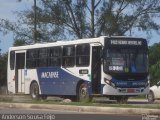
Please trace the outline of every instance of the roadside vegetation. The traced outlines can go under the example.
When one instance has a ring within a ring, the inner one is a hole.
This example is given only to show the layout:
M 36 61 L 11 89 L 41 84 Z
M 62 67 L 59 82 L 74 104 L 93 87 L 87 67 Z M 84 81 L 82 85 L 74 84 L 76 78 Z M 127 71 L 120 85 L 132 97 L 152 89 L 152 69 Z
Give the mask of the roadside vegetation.
M 7 84 L 7 60 L 8 62 L 7 57 L 8 59 L 7 53 L 6 53 L 1 54 L 0 52 L 0 94 L 3 94 L 5 92 Z
M 40 101 L 32 100 L 24 100 L 24 99 L 16 101 L 18 100 L 16 99 L 12 96 L 7 97 L 5 96 L 1 96 L 0 101 L 2 103 L 6 103 L 4 102 L 9 103 L 7 102 L 14 103 L 18 103 L 35 104 L 42 104 L 46 105 L 44 104 L 59 105 L 65 105 L 82 106 L 88 106 L 105 107 L 112 107 L 129 108 L 143 108 L 156 109 L 160 109 L 160 106 L 159 101 L 152 104 L 147 103 L 147 101 L 143 102 L 140 102 L 138 98 L 136 101 L 134 101 L 130 100 L 128 103 L 124 104 L 119 104 L 115 101 L 111 101 L 102 99 L 100 101 L 100 99 L 98 100 L 94 99 L 90 102 L 64 102 L 66 101 L 60 98 L 52 98 L 45 100 L 38 100 Z
M 150 80 L 151 85 L 155 85 L 159 80 L 160 82 L 160 43 L 155 43 L 155 44 L 149 47 L 149 66 L 150 78 L 151 82 Z
M 138 99 L 137 98 L 135 102 L 135 98 L 132 103 L 132 97 L 131 100 L 129 102 L 124 104 L 119 103 L 118 104 L 116 100 L 108 100 L 105 98 L 93 98 L 93 100 L 89 102 L 88 101 L 86 102 L 87 101 L 77 102 L 65 102 L 64 100 L 60 99 L 56 100 L 58 99 L 47 100 L 37 101 L 33 101 L 30 103 L 37 104 L 51 104 L 66 105 L 82 106 L 90 106 L 105 107 L 114 107 L 129 108 L 147 108 L 156 109 L 160 109 L 160 105 L 159 102 L 156 102 L 152 104 L 150 104 L 146 101 L 138 101 L 140 100 L 144 100 L 139 98 Z
M 83 102 L 75 102 L 65 103 L 62 101 L 44 100 L 46 101 L 34 101 L 30 103 L 37 104 L 50 104 L 67 105 L 82 106 L 90 106 L 105 107 L 113 107 L 128 108 L 145 108 L 156 109 L 160 109 L 160 105 L 159 103 L 149 104 L 148 103 L 140 104 L 137 102 L 138 103 L 137 105 L 135 101 L 134 105 L 133 103 L 129 104 L 131 103 L 121 104 L 119 104 L 115 101 L 99 101 Z

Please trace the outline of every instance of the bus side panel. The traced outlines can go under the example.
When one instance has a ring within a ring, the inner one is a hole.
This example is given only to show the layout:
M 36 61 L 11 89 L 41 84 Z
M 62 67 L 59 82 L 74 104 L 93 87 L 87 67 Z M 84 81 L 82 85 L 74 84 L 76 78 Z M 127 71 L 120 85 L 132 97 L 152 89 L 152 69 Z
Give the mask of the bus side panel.
M 76 95 L 76 90 L 77 84 L 80 79 L 80 78 L 77 77 L 62 69 L 57 67 L 50 67 L 48 68 L 37 68 L 38 79 L 39 81 L 41 92 L 41 94 L 48 95 Z
M 11 68 L 8 68 L 7 79 L 7 83 L 8 87 L 7 85 L 8 89 L 9 95 L 11 93 L 15 93 L 15 70 L 8 70 Z
M 18 72 L 19 73 L 18 76 L 18 93 L 24 93 L 25 92 L 25 88 L 24 85 L 25 87 L 24 74 L 24 69 L 19 69 Z
M 25 69 L 24 75 L 25 73 L 24 80 L 24 85 L 25 89 L 24 87 L 25 91 L 24 89 L 25 93 L 26 94 L 30 94 L 30 86 L 32 81 L 36 81 L 39 85 L 38 76 L 37 78 L 37 73 L 36 69 Z M 41 91 L 38 92 L 41 94 Z

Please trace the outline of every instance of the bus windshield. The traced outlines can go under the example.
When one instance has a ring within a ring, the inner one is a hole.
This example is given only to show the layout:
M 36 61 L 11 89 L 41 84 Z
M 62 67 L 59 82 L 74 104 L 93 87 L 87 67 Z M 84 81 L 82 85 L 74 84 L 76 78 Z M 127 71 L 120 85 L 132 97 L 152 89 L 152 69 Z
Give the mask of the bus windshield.
M 114 72 L 133 73 L 147 73 L 148 71 L 147 63 L 148 65 L 147 49 L 146 51 L 141 49 L 129 49 L 113 48 L 109 48 L 111 49 L 106 49 L 104 52 L 104 72 Z

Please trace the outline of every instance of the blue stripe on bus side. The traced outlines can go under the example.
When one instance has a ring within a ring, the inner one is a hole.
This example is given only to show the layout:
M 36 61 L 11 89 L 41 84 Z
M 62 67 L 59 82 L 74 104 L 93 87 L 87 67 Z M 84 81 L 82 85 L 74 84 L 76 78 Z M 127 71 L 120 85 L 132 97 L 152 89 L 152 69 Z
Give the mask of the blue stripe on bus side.
M 49 67 L 45 68 L 37 68 L 37 73 L 40 86 L 41 94 L 48 95 L 76 95 L 76 88 L 78 81 L 79 83 L 80 78 L 77 77 L 69 73 L 58 67 Z

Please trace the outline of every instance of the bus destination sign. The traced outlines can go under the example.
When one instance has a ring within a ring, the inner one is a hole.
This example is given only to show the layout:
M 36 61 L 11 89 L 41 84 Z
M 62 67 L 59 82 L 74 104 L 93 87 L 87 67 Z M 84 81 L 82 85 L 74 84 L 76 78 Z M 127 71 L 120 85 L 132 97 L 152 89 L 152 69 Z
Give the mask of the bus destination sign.
M 110 43 L 112 45 L 130 45 L 141 46 L 142 45 L 142 41 L 134 40 L 129 41 L 131 40 L 111 40 Z

